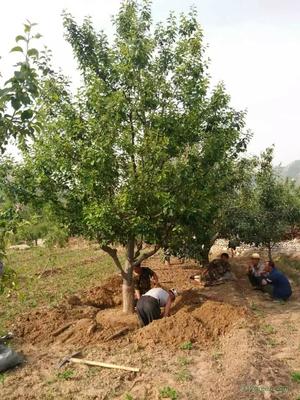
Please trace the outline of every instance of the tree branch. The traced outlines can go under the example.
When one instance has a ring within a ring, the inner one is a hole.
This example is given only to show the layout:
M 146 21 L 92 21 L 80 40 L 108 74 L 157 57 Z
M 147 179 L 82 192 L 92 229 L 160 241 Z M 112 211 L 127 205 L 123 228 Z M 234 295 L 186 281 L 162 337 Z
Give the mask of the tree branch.
M 109 254 L 112 258 L 115 264 L 120 271 L 123 278 L 127 277 L 126 276 L 126 274 L 122 267 L 122 266 L 119 259 L 117 255 L 117 249 L 111 248 L 110 246 L 106 245 L 102 245 L 101 248 L 104 251 Z
M 133 263 L 133 267 L 137 266 L 138 265 L 143 261 L 155 254 L 160 248 L 160 246 L 159 245 L 155 245 L 153 249 L 150 251 L 146 253 L 144 253 Z
M 136 243 L 136 247 L 137 247 L 136 251 L 134 255 L 134 259 L 137 259 L 135 258 L 139 257 L 141 251 L 143 247 L 143 240 L 140 240 L 140 241 Z

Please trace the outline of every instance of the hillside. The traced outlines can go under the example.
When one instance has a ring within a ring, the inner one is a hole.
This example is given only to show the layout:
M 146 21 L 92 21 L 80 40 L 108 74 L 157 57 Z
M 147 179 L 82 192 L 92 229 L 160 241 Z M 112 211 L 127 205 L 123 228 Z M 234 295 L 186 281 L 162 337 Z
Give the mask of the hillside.
M 295 179 L 295 180 L 299 185 L 300 183 L 300 160 L 296 160 L 285 166 L 277 166 L 275 169 L 282 177 L 287 178 Z

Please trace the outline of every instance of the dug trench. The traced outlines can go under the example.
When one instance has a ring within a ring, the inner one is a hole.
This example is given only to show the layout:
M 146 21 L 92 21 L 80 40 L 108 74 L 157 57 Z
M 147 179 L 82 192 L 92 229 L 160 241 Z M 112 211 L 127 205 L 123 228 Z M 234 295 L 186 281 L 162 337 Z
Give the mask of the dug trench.
M 239 278 L 237 282 L 227 282 L 222 285 L 205 288 L 189 280 L 190 275 L 200 270 L 192 263 L 164 266 L 158 257 L 152 257 L 147 263 L 158 275 L 163 287 L 167 288 L 176 287 L 180 293 L 173 307 L 171 316 L 154 322 L 143 328 L 139 328 L 136 315 L 124 315 L 121 310 L 121 279 L 117 274 L 98 287 L 83 291 L 77 295 L 67 298 L 57 307 L 37 309 L 18 318 L 12 327 L 15 337 L 14 346 L 28 357 L 26 365 L 9 373 L 1 390 L 4 399 L 116 399 L 155 400 L 164 395 L 164 389 L 169 388 L 177 399 L 296 399 L 297 385 L 290 379 L 290 368 L 286 360 L 271 354 L 262 318 L 253 308 L 253 296 L 260 296 L 249 289 L 244 276 L 242 259 L 235 262 L 234 269 Z M 105 369 L 69 364 L 64 367 L 65 374 L 57 371 L 57 364 L 62 357 L 81 349 L 85 358 L 136 367 L 140 369 L 139 373 Z M 257 298 L 256 303 L 266 304 L 265 298 Z

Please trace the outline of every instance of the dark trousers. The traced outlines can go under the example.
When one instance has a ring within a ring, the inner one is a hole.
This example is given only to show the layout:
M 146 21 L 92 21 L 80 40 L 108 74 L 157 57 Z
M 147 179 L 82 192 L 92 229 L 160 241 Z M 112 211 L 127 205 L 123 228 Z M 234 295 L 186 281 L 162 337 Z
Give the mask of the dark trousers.
M 138 301 L 136 307 L 137 312 L 139 320 L 141 326 L 145 326 L 152 322 L 152 321 L 160 318 L 161 314 L 161 312 L 158 300 L 150 296 L 142 296 Z
M 263 291 L 268 293 L 271 297 L 272 298 L 275 300 L 280 300 L 287 301 L 288 299 L 291 295 L 287 296 L 278 297 L 274 296 L 274 286 L 271 284 L 267 284 L 269 285 L 263 286 Z
M 260 288 L 262 287 L 261 282 L 262 278 L 260 277 L 255 276 L 252 272 L 248 272 L 248 277 L 250 282 L 253 287 Z

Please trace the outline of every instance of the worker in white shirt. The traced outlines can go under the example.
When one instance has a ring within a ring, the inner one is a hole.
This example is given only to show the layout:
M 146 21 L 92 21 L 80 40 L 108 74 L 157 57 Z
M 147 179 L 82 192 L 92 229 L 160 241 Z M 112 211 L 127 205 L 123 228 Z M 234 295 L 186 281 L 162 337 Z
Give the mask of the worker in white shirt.
M 168 291 L 161 288 L 153 288 L 145 293 L 138 301 L 136 307 L 137 312 L 139 320 L 141 326 L 146 326 L 154 320 L 169 316 L 172 303 L 173 303 L 178 292 L 174 289 L 168 290 Z M 165 309 L 161 314 L 161 307 Z
M 251 256 L 251 260 L 249 265 L 248 266 L 248 277 L 251 284 L 254 288 L 255 289 L 262 289 L 262 284 L 261 284 L 264 274 L 264 265 L 260 258 L 260 255 L 257 253 L 253 253 Z

